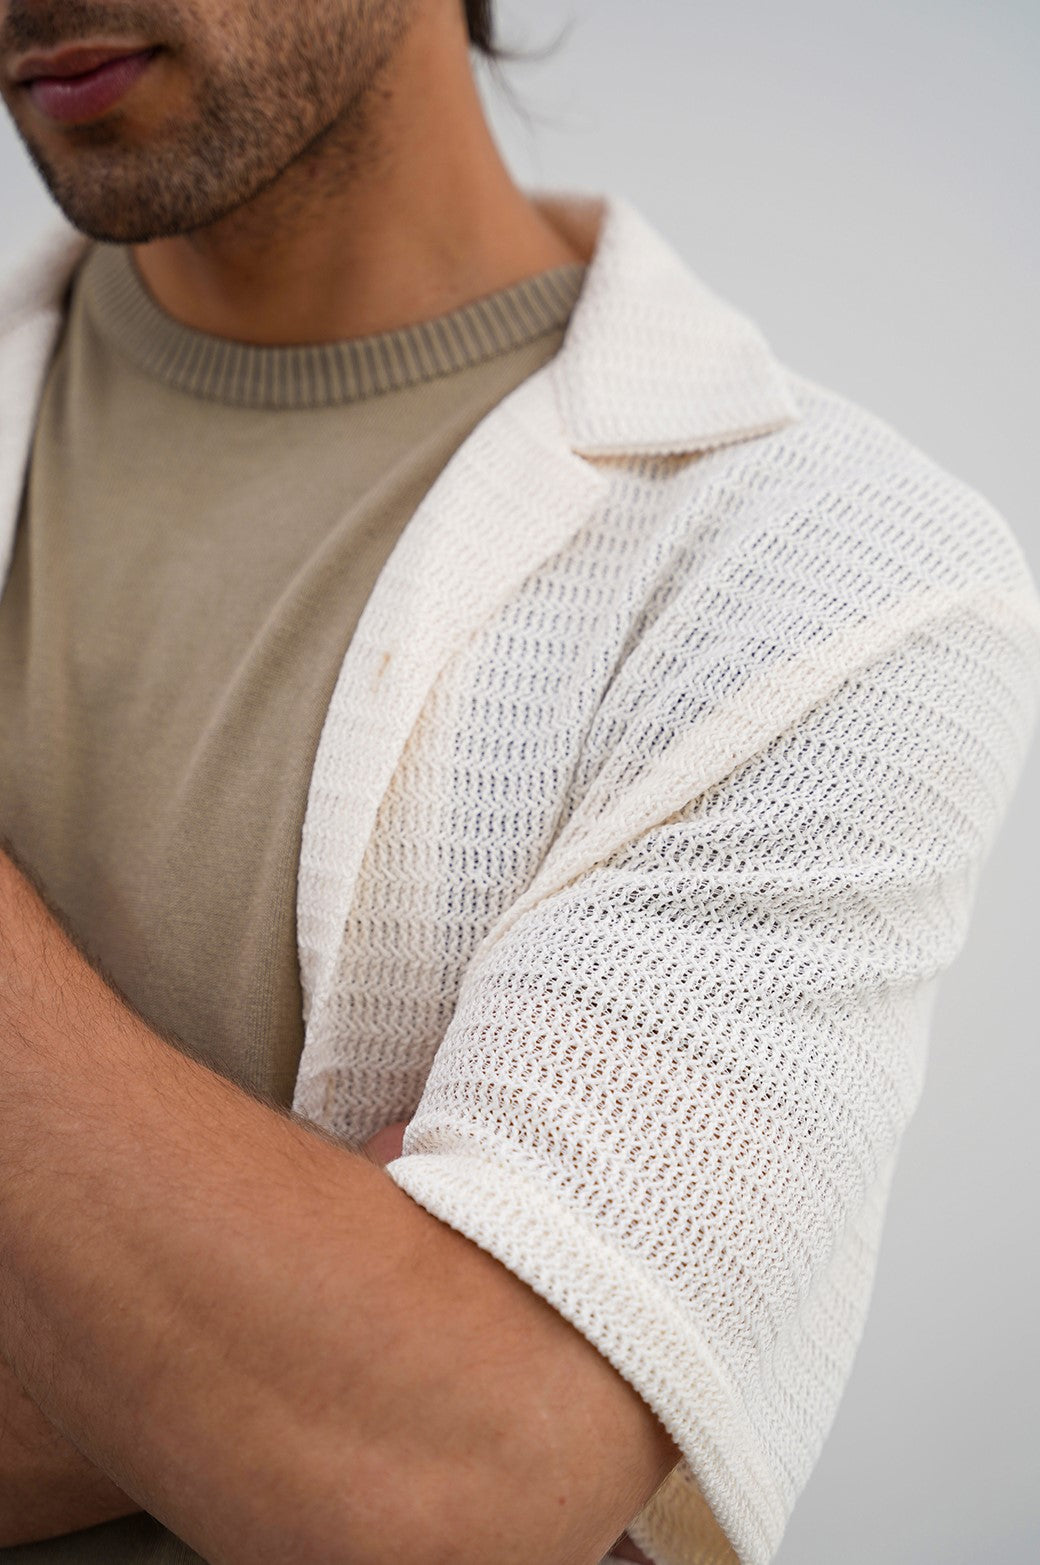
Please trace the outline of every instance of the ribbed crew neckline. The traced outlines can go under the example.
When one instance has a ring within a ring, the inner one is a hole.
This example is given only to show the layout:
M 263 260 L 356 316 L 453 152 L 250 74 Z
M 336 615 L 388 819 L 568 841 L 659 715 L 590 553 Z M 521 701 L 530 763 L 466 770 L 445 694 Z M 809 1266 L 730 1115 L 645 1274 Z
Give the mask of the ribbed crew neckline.
M 85 260 L 82 275 L 84 305 L 102 335 L 145 373 L 182 392 L 235 406 L 280 409 L 312 409 L 354 402 L 452 374 L 565 328 L 582 286 L 586 268 L 578 262 L 551 269 L 433 319 L 393 331 L 323 344 L 264 346 L 240 343 L 187 327 L 165 312 L 153 299 L 139 275 L 129 247 L 96 243 Z

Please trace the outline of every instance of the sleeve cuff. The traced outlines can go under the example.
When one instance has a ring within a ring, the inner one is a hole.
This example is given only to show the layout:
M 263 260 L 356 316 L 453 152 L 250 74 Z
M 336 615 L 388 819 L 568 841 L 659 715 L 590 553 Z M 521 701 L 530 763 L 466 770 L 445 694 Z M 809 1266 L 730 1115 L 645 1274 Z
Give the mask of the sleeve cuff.
M 786 1522 L 786 1508 L 743 1415 L 739 1394 L 726 1383 L 694 1324 L 639 1258 L 606 1239 L 589 1218 L 514 1164 L 493 1163 L 470 1150 L 453 1153 L 408 1153 L 385 1165 L 392 1180 L 426 1210 L 492 1255 L 569 1321 L 641 1395 L 678 1445 L 684 1457 L 629 1529 L 636 1542 L 662 1565 L 734 1565 L 766 1565 L 775 1553 Z

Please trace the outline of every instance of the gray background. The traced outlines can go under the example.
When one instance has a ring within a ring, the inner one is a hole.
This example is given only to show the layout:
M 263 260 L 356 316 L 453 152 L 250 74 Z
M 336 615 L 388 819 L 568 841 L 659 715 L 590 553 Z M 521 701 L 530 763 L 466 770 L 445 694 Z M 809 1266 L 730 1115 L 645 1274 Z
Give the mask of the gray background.
M 551 56 L 508 67 L 504 85 L 488 79 L 488 108 L 511 165 L 525 185 L 618 192 L 636 203 L 710 285 L 756 319 L 785 363 L 876 412 L 1003 511 L 1040 577 L 1037 487 L 1040 239 L 1037 174 L 1040 163 L 1040 3 L 1025 0 L 732 0 L 724 6 L 674 0 L 501 0 L 504 40 L 530 50 L 551 44 L 569 24 Z M 1034 1565 L 1040 1557 L 1040 1380 L 1035 1338 L 1038 1058 L 1034 982 L 1038 927 L 1040 746 L 1036 746 L 983 880 L 971 936 L 939 1000 L 926 1095 L 904 1146 L 866 1336 L 832 1436 L 788 1530 L 779 1565 Z M 1 263 L 13 257 L 46 218 L 49 204 L 7 121 L 0 123 Z

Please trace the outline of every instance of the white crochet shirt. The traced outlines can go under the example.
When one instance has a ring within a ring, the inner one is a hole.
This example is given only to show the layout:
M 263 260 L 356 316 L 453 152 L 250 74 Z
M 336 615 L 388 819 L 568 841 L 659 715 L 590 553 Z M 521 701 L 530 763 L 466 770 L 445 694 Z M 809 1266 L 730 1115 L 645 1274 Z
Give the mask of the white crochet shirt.
M 707 289 L 625 203 L 542 199 L 547 216 L 594 254 L 563 349 L 478 427 L 417 511 L 378 581 L 344 662 L 316 758 L 301 849 L 298 927 L 307 1029 L 296 1110 L 359 1141 L 395 1118 L 412 1122 L 390 1176 L 422 1206 L 484 1247 L 566 1316 L 644 1396 L 684 1456 L 629 1531 L 659 1565 L 769 1561 L 832 1421 L 862 1329 L 894 1159 L 920 1092 L 936 982 L 963 944 L 975 883 L 1023 762 L 1040 690 L 1040 605 L 1019 549 L 994 508 L 871 414 L 779 365 L 755 325 Z M 0 577 L 4 577 L 39 392 L 81 239 L 65 230 L 30 258 L 0 295 Z

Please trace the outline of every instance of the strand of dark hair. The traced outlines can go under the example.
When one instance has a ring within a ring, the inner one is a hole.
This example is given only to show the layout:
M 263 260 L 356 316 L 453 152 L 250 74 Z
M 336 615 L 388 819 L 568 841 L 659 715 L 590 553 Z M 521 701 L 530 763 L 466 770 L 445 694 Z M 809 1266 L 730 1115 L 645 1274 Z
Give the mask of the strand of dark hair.
M 493 58 L 496 53 L 494 30 L 493 0 L 465 0 L 465 9 L 470 41 L 473 47 L 489 58 Z

